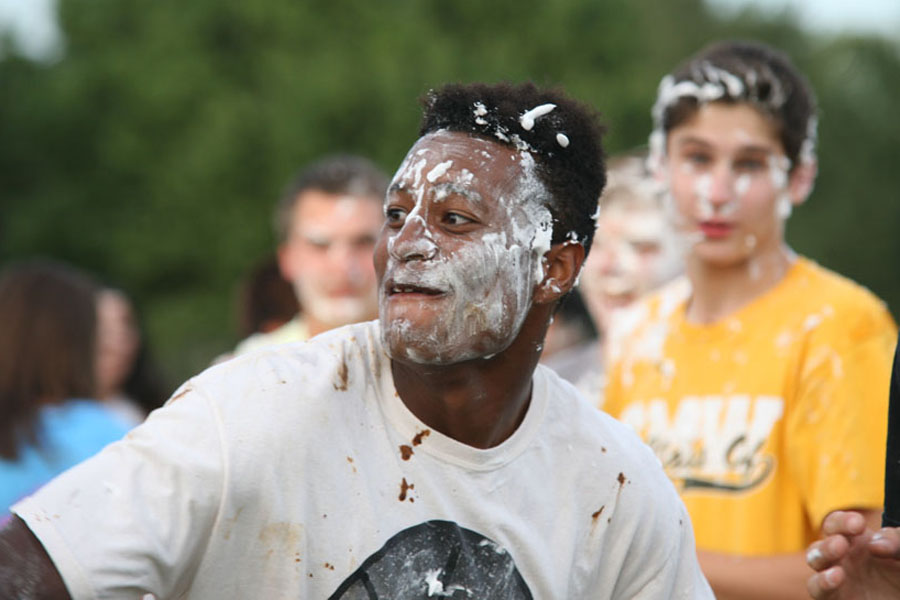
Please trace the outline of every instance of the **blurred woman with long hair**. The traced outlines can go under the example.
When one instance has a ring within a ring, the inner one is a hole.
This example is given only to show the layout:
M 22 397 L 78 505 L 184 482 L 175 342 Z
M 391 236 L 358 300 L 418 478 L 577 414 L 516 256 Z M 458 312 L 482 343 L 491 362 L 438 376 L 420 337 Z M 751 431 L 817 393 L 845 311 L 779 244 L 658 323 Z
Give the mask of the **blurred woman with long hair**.
M 128 425 L 95 400 L 95 355 L 98 289 L 90 278 L 66 265 L 44 260 L 33 260 L 9 266 L 0 275 L 0 523 L 7 518 L 9 505 L 33 491 L 62 471 L 92 455 L 127 432 Z

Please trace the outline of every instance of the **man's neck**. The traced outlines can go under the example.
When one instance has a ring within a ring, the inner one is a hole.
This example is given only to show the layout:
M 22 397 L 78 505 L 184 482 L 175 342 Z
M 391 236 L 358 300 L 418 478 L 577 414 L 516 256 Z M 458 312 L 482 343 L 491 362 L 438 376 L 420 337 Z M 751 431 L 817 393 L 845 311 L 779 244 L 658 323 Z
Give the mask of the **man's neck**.
M 733 314 L 773 288 L 781 282 L 797 257 L 786 245 L 780 245 L 769 252 L 756 256 L 742 263 L 726 267 L 715 266 L 689 259 L 687 266 L 687 274 L 691 284 L 691 296 L 688 302 L 686 317 L 689 322 L 696 324 L 709 324 L 718 322 Z
M 323 323 L 308 315 L 304 318 L 309 337 L 311 338 L 330 329 L 330 327 Z
M 522 422 L 530 404 L 532 391 L 532 375 L 540 357 L 540 342 L 543 338 L 543 330 L 536 336 L 528 332 L 529 324 L 527 319 L 523 330 L 510 347 L 490 358 L 481 358 L 450 365 L 427 365 L 395 360 L 391 361 L 394 384 L 401 399 L 410 411 L 426 425 L 464 444 L 481 449 L 497 446 L 512 435 Z

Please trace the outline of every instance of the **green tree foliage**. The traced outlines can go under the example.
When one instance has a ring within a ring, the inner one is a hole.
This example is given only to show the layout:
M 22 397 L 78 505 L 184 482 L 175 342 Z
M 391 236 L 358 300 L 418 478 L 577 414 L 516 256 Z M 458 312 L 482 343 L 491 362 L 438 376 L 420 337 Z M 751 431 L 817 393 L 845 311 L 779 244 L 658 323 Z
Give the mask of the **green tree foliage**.
M 809 74 L 822 101 L 822 177 L 811 202 L 791 224 L 791 237 L 798 249 L 872 287 L 898 310 L 900 285 L 891 265 L 900 255 L 900 239 L 889 230 L 900 222 L 900 205 L 890 195 L 900 188 L 888 144 L 899 138 L 900 121 L 890 107 L 900 85 L 898 48 L 870 39 L 821 40 L 804 33 L 788 20 L 775 22 L 748 13 L 726 23 L 709 14 L 700 0 L 443 1 L 439 0 L 332 1 L 258 0 L 247 2 L 148 0 L 61 0 L 61 23 L 68 39 L 65 57 L 50 66 L 8 57 L 0 63 L 0 261 L 39 253 L 72 261 L 129 290 L 144 312 L 152 343 L 174 380 L 190 375 L 237 341 L 232 315 L 235 285 L 250 265 L 272 249 L 271 208 L 280 188 L 300 166 L 327 152 L 348 151 L 366 154 L 392 172 L 416 136 L 419 114 L 417 100 L 427 89 L 448 81 L 530 80 L 560 86 L 602 110 L 609 127 L 607 146 L 612 153 L 646 144 L 650 108 L 660 76 L 707 41 L 727 36 L 756 37 L 784 47 Z

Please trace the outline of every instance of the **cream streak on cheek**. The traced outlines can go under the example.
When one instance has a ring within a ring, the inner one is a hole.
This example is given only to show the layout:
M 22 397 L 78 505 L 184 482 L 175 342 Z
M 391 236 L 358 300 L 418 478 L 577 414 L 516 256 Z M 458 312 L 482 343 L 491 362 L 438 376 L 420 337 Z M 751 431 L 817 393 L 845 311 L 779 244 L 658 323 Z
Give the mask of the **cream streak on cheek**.
M 787 157 L 774 155 L 769 157 L 769 166 L 772 184 L 778 194 L 776 202 L 776 214 L 779 219 L 785 220 L 791 216 L 793 206 L 788 187 L 790 165 L 790 161 Z

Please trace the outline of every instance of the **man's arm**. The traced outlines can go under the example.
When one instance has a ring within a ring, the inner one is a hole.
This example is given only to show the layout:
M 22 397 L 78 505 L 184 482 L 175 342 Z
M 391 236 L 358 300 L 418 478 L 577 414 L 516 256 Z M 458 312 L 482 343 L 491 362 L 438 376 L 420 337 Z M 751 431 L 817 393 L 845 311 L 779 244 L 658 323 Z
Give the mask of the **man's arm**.
M 59 573 L 41 544 L 28 527 L 19 517 L 14 516 L 8 524 L 0 530 L 0 598 L 20 598 L 26 600 L 72 600 Z
M 698 555 L 702 569 L 719 600 L 738 600 L 764 598 L 775 600 L 782 599 L 786 600 L 807 598 L 807 580 L 809 573 L 805 554 L 801 552 L 774 556 L 754 557 L 746 557 L 703 551 L 699 551 Z M 874 524 L 879 522 L 880 514 L 874 510 L 859 511 L 864 523 Z
M 698 551 L 698 556 L 702 571 L 707 578 L 718 600 L 736 600 L 766 598 L 772 600 L 805 599 L 806 595 L 805 581 L 810 573 L 802 553 L 760 557 L 750 557 L 704 551 Z
M 823 526 L 824 539 L 811 545 L 807 554 L 808 564 L 818 572 L 808 579 L 807 586 L 810 595 L 818 600 L 839 600 L 856 598 L 891 599 L 900 597 L 900 531 L 896 528 L 883 528 L 877 532 L 866 526 L 866 522 L 858 513 L 837 511 L 827 517 Z

